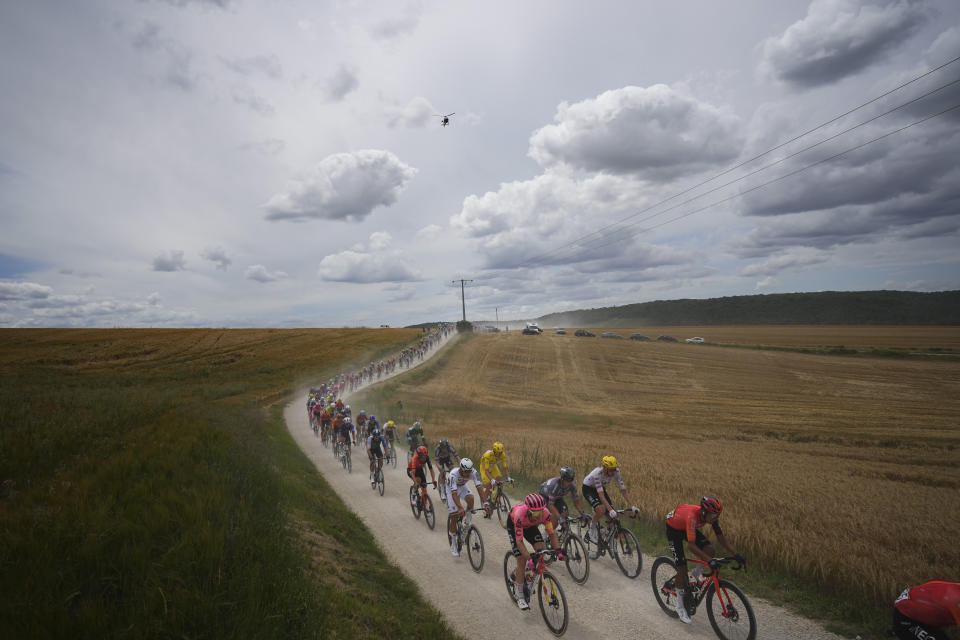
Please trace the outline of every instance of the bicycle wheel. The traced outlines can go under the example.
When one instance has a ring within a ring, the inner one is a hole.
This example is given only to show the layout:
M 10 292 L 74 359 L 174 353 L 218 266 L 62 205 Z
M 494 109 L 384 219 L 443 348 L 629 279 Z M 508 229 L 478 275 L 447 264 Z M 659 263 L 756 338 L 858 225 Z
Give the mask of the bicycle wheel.
M 744 593 L 733 583 L 724 579 L 719 579 L 720 592 L 718 593 L 715 586 L 711 584 L 706 595 L 706 601 L 708 618 L 716 634 L 723 640 L 755 640 L 757 632 L 757 625 L 754 613 Z
M 347 455 L 346 451 L 342 446 L 341 448 L 340 458 L 343 469 L 344 468 L 345 470 L 347 466 Z
M 510 512 L 511 507 L 509 499 L 501 490 L 497 498 L 496 506 L 498 519 L 502 528 L 506 529 L 508 517 Z
M 676 565 L 672 559 L 665 557 L 658 557 L 653 563 L 651 570 L 651 584 L 655 598 L 664 613 L 673 618 L 678 618 L 675 608 L 676 596 L 674 584 L 676 577 Z
M 642 566 L 642 556 L 636 536 L 628 529 L 621 527 L 616 536 L 612 541 L 612 554 L 624 575 L 633 580 L 639 576 Z
M 345 455 L 345 466 L 348 471 L 348 473 L 352 473 L 352 459 L 351 454 L 348 448 Z
M 384 496 L 385 485 L 384 476 L 381 468 L 377 468 L 375 471 L 375 481 L 380 496 Z
M 512 575 L 513 571 L 510 567 L 511 561 L 514 557 L 511 551 L 507 551 L 504 557 L 503 566 L 503 571 L 505 583 L 508 595 L 512 602 L 516 603 L 516 590 Z
M 481 572 L 484 564 L 485 554 L 483 539 L 479 531 L 474 525 L 470 525 L 466 534 L 466 544 L 468 557 L 472 568 L 477 573 Z
M 578 535 L 583 543 L 589 560 L 595 560 L 599 558 L 601 554 L 601 543 L 593 539 L 589 536 L 590 524 L 580 521 L 578 524 Z M 598 531 L 594 534 L 602 538 L 602 532 Z
M 396 468 L 398 464 L 397 457 L 397 455 L 395 447 L 391 446 L 391 462 L 393 467 Z
M 550 572 L 544 571 L 538 582 L 538 602 L 544 620 L 549 629 L 557 638 L 565 633 L 569 619 L 566 599 L 561 585 Z
M 410 504 L 411 510 L 415 519 L 420 519 L 420 510 L 418 507 L 418 503 L 416 491 L 415 487 L 411 485 L 409 493 Z
M 424 502 L 424 514 L 427 525 L 431 530 L 434 529 L 435 523 L 435 514 L 432 502 L 429 496 L 425 494 L 423 498 Z
M 575 534 L 571 531 L 567 531 L 565 539 L 561 547 L 564 555 L 564 559 L 568 572 L 575 583 L 582 585 L 586 583 L 589 576 L 589 558 L 583 542 L 580 537 Z

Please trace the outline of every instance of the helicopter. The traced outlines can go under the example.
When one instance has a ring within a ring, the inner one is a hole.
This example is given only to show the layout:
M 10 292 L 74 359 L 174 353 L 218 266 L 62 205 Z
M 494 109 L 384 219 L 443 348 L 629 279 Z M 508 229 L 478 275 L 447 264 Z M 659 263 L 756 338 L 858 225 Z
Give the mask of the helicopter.
M 435 114 L 434 113 L 435 117 L 440 117 L 441 119 L 441 126 L 447 126 L 449 123 L 449 117 L 455 114 L 455 112 L 445 115 Z

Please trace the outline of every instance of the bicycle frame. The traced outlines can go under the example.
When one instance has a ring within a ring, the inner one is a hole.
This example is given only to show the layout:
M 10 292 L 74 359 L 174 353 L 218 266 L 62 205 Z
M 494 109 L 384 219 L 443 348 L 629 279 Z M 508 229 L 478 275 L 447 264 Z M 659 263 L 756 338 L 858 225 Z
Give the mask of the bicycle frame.
M 691 586 L 695 589 L 694 602 L 694 611 L 696 611 L 708 593 L 711 582 L 721 605 L 722 613 L 723 617 L 728 617 L 728 612 L 733 602 L 726 590 L 720 583 L 721 578 L 719 568 L 711 571 L 708 563 L 696 558 L 687 558 L 687 563 L 693 563 L 706 567 L 709 574 L 705 573 Z M 676 595 L 676 585 L 674 582 L 674 590 L 666 589 L 674 595 Z M 719 560 L 729 562 L 729 559 L 722 558 Z M 688 571 L 688 581 L 690 581 L 690 575 Z

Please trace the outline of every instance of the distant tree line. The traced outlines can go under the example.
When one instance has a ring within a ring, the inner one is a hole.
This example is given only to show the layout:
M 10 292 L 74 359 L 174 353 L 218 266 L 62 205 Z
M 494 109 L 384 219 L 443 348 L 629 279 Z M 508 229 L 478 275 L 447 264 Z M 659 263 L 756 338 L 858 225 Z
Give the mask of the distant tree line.
M 739 296 L 704 299 L 666 300 L 548 314 L 537 319 L 542 327 L 563 326 L 622 327 L 696 325 L 960 325 L 960 291 L 924 292 L 882 291 L 795 293 Z

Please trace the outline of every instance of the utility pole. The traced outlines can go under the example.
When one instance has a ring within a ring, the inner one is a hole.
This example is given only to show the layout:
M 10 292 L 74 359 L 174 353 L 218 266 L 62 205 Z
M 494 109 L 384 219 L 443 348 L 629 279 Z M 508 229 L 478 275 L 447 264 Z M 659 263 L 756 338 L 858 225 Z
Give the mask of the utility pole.
M 461 284 L 462 310 L 463 308 L 463 321 L 466 322 L 465 311 L 465 306 L 464 283 L 467 282 L 473 282 L 473 280 L 467 280 L 462 279 L 458 280 L 452 280 L 452 283 L 460 282 Z
M 499 307 L 495 307 L 496 325 L 497 329 L 499 330 L 498 308 Z

